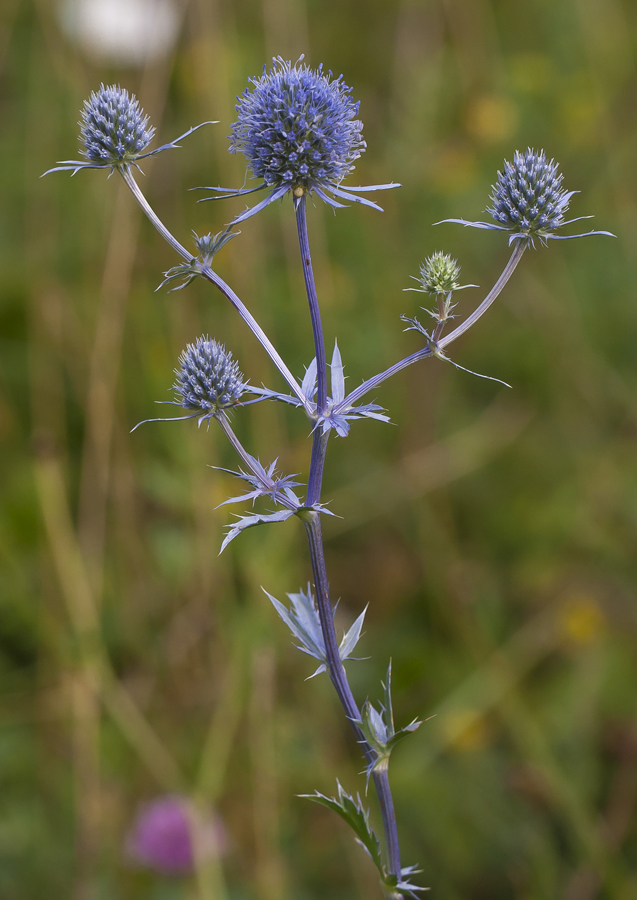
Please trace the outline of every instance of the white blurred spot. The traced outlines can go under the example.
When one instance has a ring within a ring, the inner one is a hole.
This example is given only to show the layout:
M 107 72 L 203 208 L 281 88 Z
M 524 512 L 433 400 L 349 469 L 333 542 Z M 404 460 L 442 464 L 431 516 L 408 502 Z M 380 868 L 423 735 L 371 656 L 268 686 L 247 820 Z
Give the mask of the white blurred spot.
M 138 66 L 166 55 L 172 49 L 177 37 L 179 25 L 179 16 L 174 0 L 62 0 L 60 7 L 60 18 L 63 29 L 70 38 L 80 45 L 85 54 L 99 62 L 107 62 L 128 66 Z

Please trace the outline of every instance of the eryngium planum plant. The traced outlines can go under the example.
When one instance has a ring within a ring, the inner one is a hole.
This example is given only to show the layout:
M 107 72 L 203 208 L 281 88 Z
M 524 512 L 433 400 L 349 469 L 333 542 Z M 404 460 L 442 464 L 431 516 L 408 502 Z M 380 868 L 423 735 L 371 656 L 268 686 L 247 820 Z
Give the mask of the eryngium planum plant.
M 154 132 L 135 98 L 116 85 L 100 87 L 85 103 L 80 139 L 84 160 L 66 160 L 50 171 L 102 168 L 119 173 L 151 222 L 183 261 L 165 273 L 164 285 L 181 279 L 179 290 L 200 276 L 216 286 L 252 330 L 285 383 L 284 391 L 254 387 L 244 380 L 237 363 L 221 343 L 201 335 L 179 357 L 173 403 L 186 413 L 175 418 L 217 422 L 239 457 L 240 465 L 234 474 L 248 489 L 226 503 L 266 501 L 270 509 L 253 508 L 228 527 L 221 549 L 248 528 L 298 518 L 306 531 L 312 580 L 298 592 L 288 594 L 288 605 L 268 594 L 274 608 L 293 635 L 300 650 L 317 660 L 316 674 L 327 672 L 364 756 L 366 781 L 374 784 L 382 818 L 383 841 L 374 833 L 365 801 L 338 783 L 333 798 L 317 792 L 306 796 L 334 811 L 346 821 L 377 867 L 384 894 L 390 898 L 415 897 L 424 889 L 413 882 L 416 867 L 403 865 L 389 777 L 389 761 L 394 747 L 422 724 L 417 719 L 398 729 L 393 720 L 390 663 L 380 704 L 358 703 L 350 687 L 344 662 L 351 660 L 361 634 L 366 608 L 338 641 L 323 547 L 321 517 L 329 512 L 322 501 L 322 480 L 330 436 L 347 437 L 352 422 L 366 417 L 387 423 L 388 417 L 377 403 L 361 402 L 393 374 L 433 356 L 451 363 L 446 348 L 480 319 L 502 291 L 529 246 L 566 236 L 554 233 L 568 223 L 563 219 L 573 193 L 565 191 L 557 164 L 541 151 L 514 152 L 513 162 L 506 161 L 492 190 L 490 213 L 495 223 L 445 220 L 508 233 L 512 251 L 505 268 L 485 298 L 452 329 L 455 292 L 468 286 L 459 285 L 460 265 L 446 253 L 437 250 L 422 263 L 415 290 L 434 298 L 433 306 L 425 310 L 433 322 L 428 330 L 414 317 L 402 317 L 423 338 L 423 347 L 346 392 L 343 362 L 336 341 L 328 366 L 307 226 L 307 199 L 315 196 L 335 208 L 344 208 L 343 199 L 381 210 L 377 204 L 357 194 L 397 187 L 394 183 L 364 187 L 343 185 L 366 146 L 351 89 L 330 73 L 276 57 L 271 68 L 253 80 L 238 100 L 229 151 L 244 154 L 250 173 L 261 182 L 250 189 L 207 188 L 215 195 L 204 199 L 235 198 L 265 190 L 266 198 L 236 216 L 223 233 L 195 238 L 196 255 L 176 239 L 151 208 L 132 174 L 141 159 L 178 145 L 175 140 L 147 153 Z M 245 304 L 212 268 L 214 257 L 235 234 L 231 227 L 288 195 L 292 199 L 314 342 L 314 355 L 300 380 L 294 375 Z M 276 470 L 276 461 L 264 465 L 240 443 L 229 418 L 251 403 L 280 401 L 296 408 L 311 424 L 311 445 L 305 494 L 301 496 L 301 483 Z

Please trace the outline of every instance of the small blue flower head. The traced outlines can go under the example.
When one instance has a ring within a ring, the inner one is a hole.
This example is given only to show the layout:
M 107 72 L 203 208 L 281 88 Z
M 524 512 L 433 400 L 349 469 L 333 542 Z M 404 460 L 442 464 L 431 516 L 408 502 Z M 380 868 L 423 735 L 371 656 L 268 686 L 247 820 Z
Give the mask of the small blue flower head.
M 607 232 L 596 231 L 575 235 L 558 235 L 554 233 L 557 229 L 590 216 L 579 217 L 568 221 L 564 218 L 571 199 L 577 191 L 567 192 L 562 185 L 563 178 L 554 159 L 547 160 L 544 150 L 537 151 L 528 147 L 525 153 L 515 151 L 513 162 L 505 160 L 503 171 L 498 171 L 497 183 L 492 188 L 491 200 L 492 206 L 486 210 L 494 219 L 497 224 L 482 222 L 470 222 L 463 219 L 443 220 L 480 228 L 510 232 L 509 242 L 521 240 L 533 245 L 535 237 L 545 244 L 548 239 L 568 239 L 596 234 L 611 234 Z
M 547 161 L 544 151 L 537 152 L 529 148 L 525 153 L 515 152 L 513 164 L 505 159 L 503 172 L 499 171 L 497 183 L 492 189 L 491 201 L 493 206 L 487 210 L 499 225 L 512 232 L 544 238 L 565 223 L 564 216 L 568 208 L 570 199 L 575 192 L 567 192 L 562 186 L 563 176 L 558 171 L 558 166 L 553 160 Z
M 82 147 L 81 152 L 86 160 L 64 160 L 47 172 L 71 170 L 73 174 L 82 169 L 103 168 L 126 170 L 132 165 L 137 165 L 140 160 L 154 155 L 166 149 L 178 147 L 177 142 L 202 126 L 191 128 L 177 139 L 150 152 L 144 152 L 154 137 L 155 128 L 149 125 L 149 117 L 145 115 L 136 98 L 118 85 L 105 86 L 102 82 L 98 91 L 92 91 L 81 112 L 79 141 Z
M 354 170 L 354 163 L 366 149 L 361 121 L 357 119 L 359 104 L 352 99 L 351 90 L 340 77 L 334 79 L 331 72 L 325 73 L 321 64 L 316 71 L 302 63 L 303 56 L 295 65 L 278 57 L 269 71 L 264 68 L 262 76 L 250 79 L 251 84 L 237 100 L 237 119 L 232 128 L 230 153 L 243 153 L 254 176 L 264 180 L 258 188 L 239 191 L 217 188 L 209 188 L 227 195 L 238 195 L 256 190 L 269 189 L 270 193 L 264 201 L 237 218 L 236 223 L 291 191 L 297 204 L 305 194 L 314 193 L 333 207 L 342 207 L 335 197 L 356 201 L 378 208 L 376 204 L 353 195 L 350 191 L 378 190 L 398 185 L 387 185 L 341 190 L 340 182 Z
M 237 362 L 222 344 L 203 335 L 193 344 L 189 344 L 179 357 L 179 368 L 175 369 L 177 380 L 173 387 L 175 394 L 175 402 L 185 409 L 201 412 L 205 416 L 214 415 L 222 410 L 236 405 L 247 387 Z
M 93 162 L 114 166 L 129 163 L 141 155 L 153 138 L 155 131 L 154 127 L 149 126 L 149 117 L 145 115 L 136 98 L 118 85 L 113 85 L 106 87 L 102 84 L 97 92 L 92 92 L 81 113 L 81 131 L 79 139 L 83 148 L 81 153 Z

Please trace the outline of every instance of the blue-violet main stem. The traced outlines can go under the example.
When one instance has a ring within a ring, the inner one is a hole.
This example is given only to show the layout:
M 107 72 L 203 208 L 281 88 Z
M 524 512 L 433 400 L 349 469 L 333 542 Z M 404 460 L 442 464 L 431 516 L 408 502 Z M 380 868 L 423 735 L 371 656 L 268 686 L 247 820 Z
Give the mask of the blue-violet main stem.
M 306 207 L 306 196 L 304 195 L 298 200 L 296 210 L 297 226 L 302 263 L 312 325 L 317 365 L 317 411 L 319 415 L 325 414 L 327 403 L 327 370 L 324 340 L 318 299 L 314 280 L 307 228 Z
M 347 716 L 351 723 L 368 765 L 373 765 L 377 758 L 374 750 L 367 742 L 357 722 L 361 720 L 361 714 L 348 682 L 347 675 L 339 654 L 329 590 L 322 535 L 320 513 L 314 511 L 305 523 L 308 540 L 317 604 L 326 651 L 328 673 Z M 297 222 L 302 261 L 314 335 L 317 363 L 317 406 L 319 414 L 327 409 L 327 368 L 320 314 L 312 269 L 307 230 L 305 196 L 297 204 Z M 373 779 L 380 806 L 387 849 L 389 874 L 400 876 L 401 869 L 399 844 L 393 800 L 389 784 L 387 768 L 373 772 Z M 312 506 L 320 502 L 323 475 L 329 432 L 323 433 L 318 426 L 314 432 L 308 484 L 307 505 Z

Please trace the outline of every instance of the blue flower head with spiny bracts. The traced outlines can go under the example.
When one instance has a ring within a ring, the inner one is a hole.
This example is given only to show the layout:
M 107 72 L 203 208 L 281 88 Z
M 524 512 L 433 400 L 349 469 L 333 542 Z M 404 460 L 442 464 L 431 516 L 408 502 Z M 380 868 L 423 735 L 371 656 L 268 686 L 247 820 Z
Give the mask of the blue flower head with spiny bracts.
M 81 112 L 79 141 L 82 148 L 80 152 L 86 160 L 64 160 L 44 174 L 55 171 L 72 170 L 72 175 L 82 169 L 104 168 L 126 170 L 132 165 L 137 165 L 140 160 L 153 156 L 166 149 L 177 148 L 177 142 L 202 126 L 200 125 L 190 129 L 175 140 L 149 152 L 144 152 L 154 137 L 155 128 L 149 125 L 149 117 L 145 115 L 136 98 L 118 85 L 105 86 L 102 82 L 98 91 L 92 91 Z
M 102 84 L 98 92 L 92 92 L 81 113 L 81 127 L 80 142 L 83 146 L 82 153 L 91 161 L 101 165 L 122 163 L 140 156 L 152 140 L 155 131 L 154 127 L 149 127 L 149 117 L 145 116 L 136 98 L 129 96 L 128 91 L 114 85 L 106 87 Z
M 497 182 L 492 188 L 491 200 L 492 206 L 486 210 L 497 223 L 472 222 L 461 219 L 448 219 L 443 221 L 456 222 L 468 226 L 510 232 L 510 243 L 517 239 L 532 243 L 537 236 L 544 244 L 549 239 L 569 239 L 596 234 L 612 235 L 604 231 L 594 231 L 576 235 L 558 235 L 554 233 L 556 229 L 592 216 L 584 216 L 566 221 L 565 216 L 571 199 L 577 191 L 568 192 L 562 187 L 563 176 L 558 169 L 558 164 L 552 159 L 548 161 L 544 152 L 528 148 L 525 154 L 515 150 L 513 163 L 504 160 L 504 170 L 498 172 Z
M 239 98 L 236 106 L 237 120 L 232 126 L 230 153 L 243 153 L 254 176 L 262 179 L 262 184 L 252 189 L 233 190 L 221 188 L 206 188 L 227 196 L 237 196 L 261 190 L 270 191 L 265 199 L 236 218 L 235 223 L 251 216 L 272 202 L 291 192 L 297 204 L 304 195 L 314 193 L 335 209 L 344 206 L 336 198 L 359 202 L 380 210 L 376 204 L 351 192 L 380 190 L 399 186 L 395 184 L 341 188 L 341 181 L 354 170 L 354 162 L 366 148 L 362 133 L 362 122 L 357 119 L 359 104 L 351 99 L 351 89 L 343 81 L 341 76 L 335 79 L 320 66 L 315 71 L 302 63 L 303 56 L 295 65 L 277 56 L 270 71 L 265 70 L 260 78 L 250 78 L 251 84 Z
M 189 344 L 179 357 L 179 368 L 174 369 L 177 379 L 173 388 L 175 392 L 175 402 L 185 409 L 198 411 L 207 416 L 236 405 L 246 389 L 245 381 L 237 363 L 223 345 L 216 341 L 202 336 L 193 344 Z

